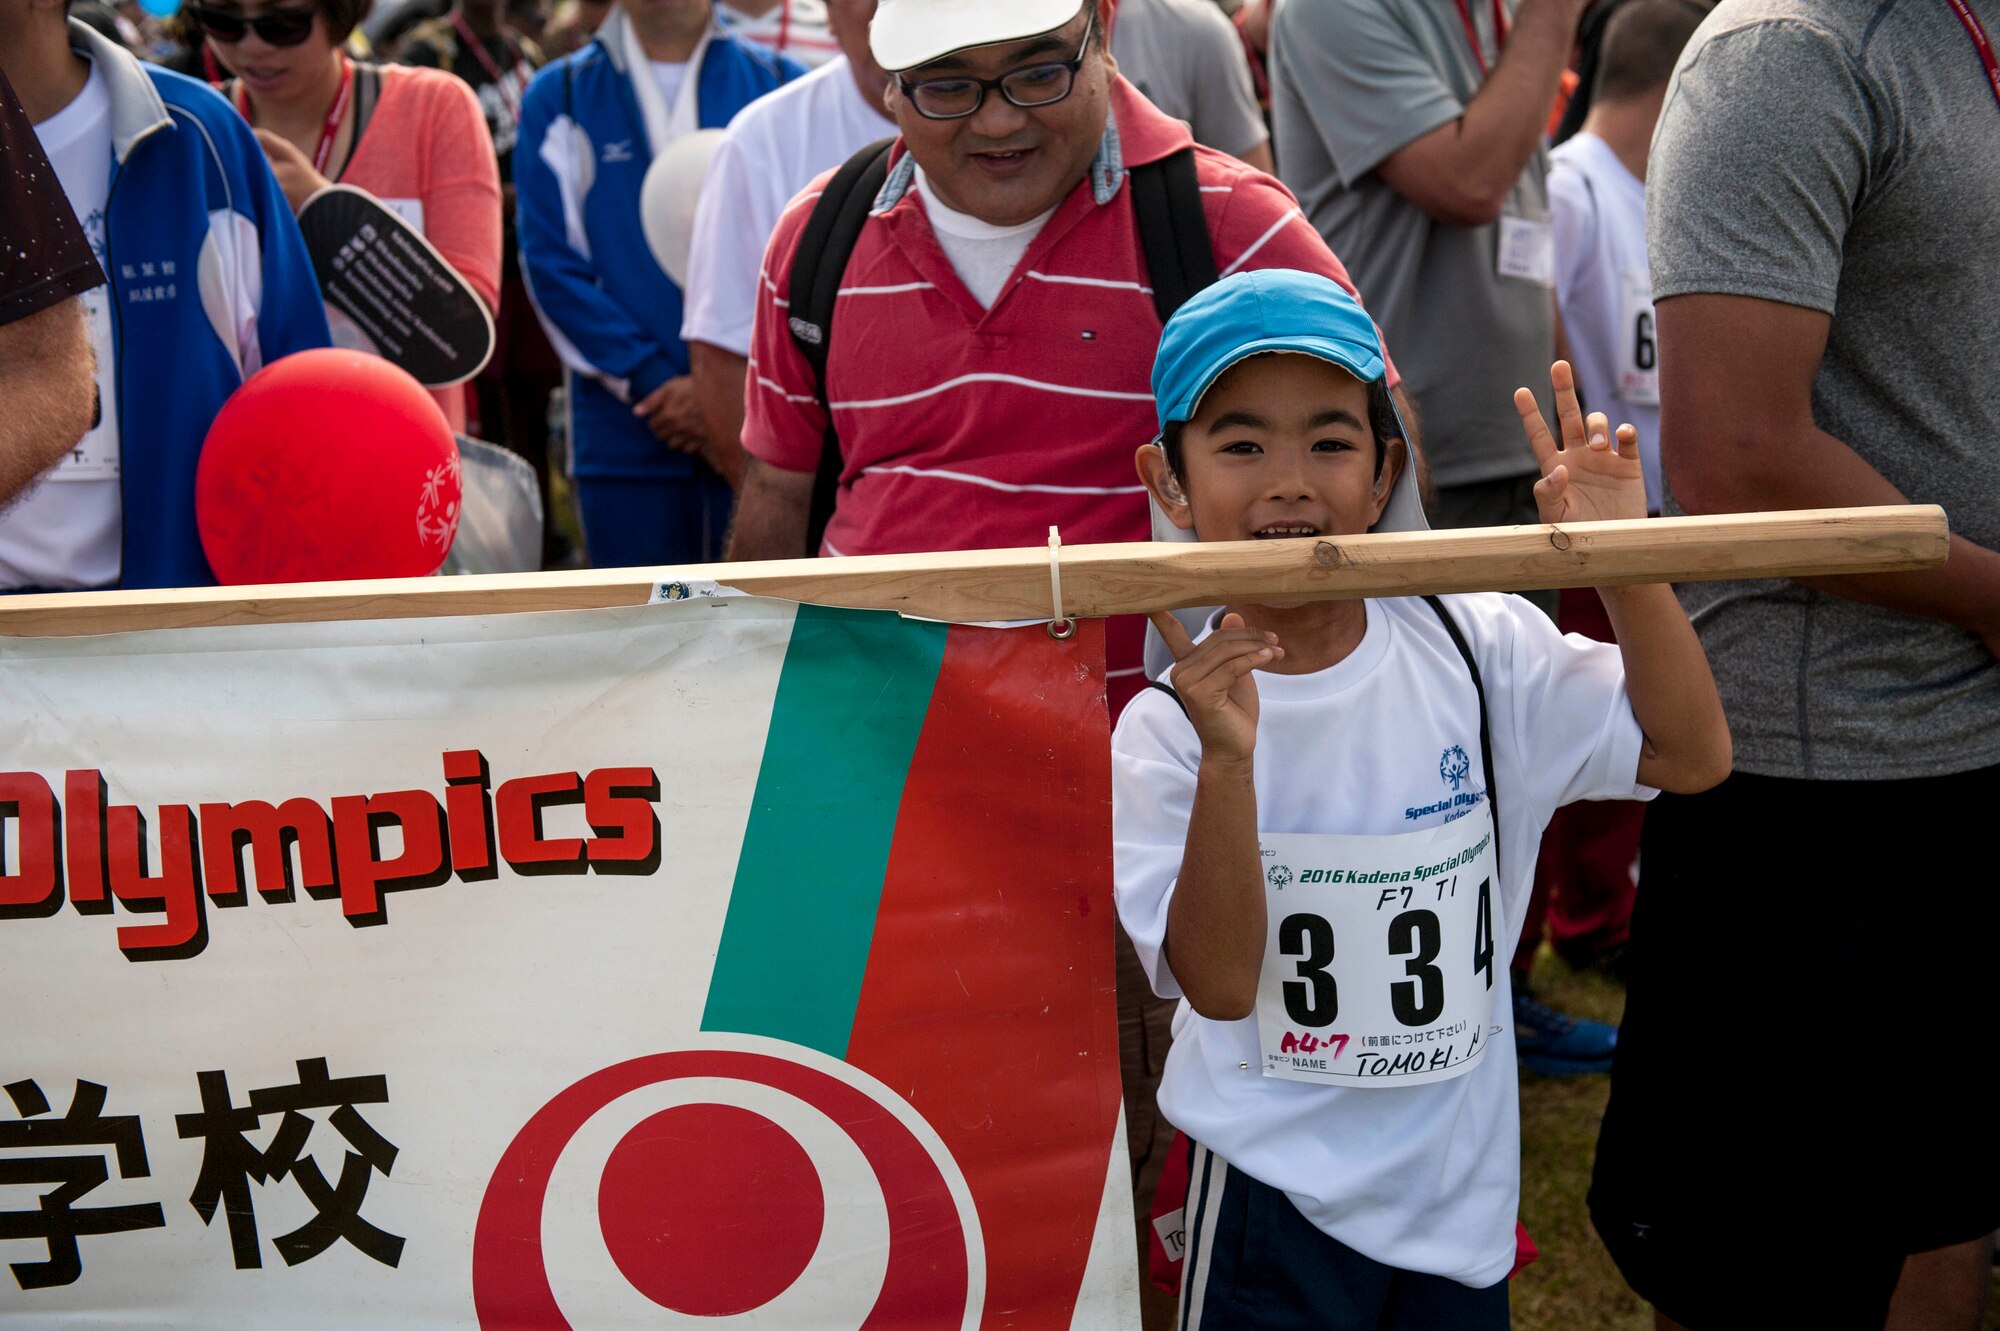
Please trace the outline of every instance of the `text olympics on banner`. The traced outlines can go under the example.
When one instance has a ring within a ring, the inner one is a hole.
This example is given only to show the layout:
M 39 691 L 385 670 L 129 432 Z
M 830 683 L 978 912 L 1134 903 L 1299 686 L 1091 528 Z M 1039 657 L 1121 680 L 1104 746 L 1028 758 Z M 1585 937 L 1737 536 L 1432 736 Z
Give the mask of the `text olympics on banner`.
M 650 766 L 519 776 L 493 787 L 484 754 L 468 748 L 443 753 L 444 796 L 417 789 L 313 799 L 158 806 L 159 871 L 149 869 L 147 818 L 137 806 L 108 804 L 105 779 L 97 768 L 67 771 L 60 803 L 48 778 L 37 772 L 0 772 L 0 919 L 52 917 L 67 900 L 79 914 L 107 914 L 117 902 L 136 912 L 164 913 L 162 923 L 118 927 L 117 944 L 130 960 L 185 959 L 207 946 L 206 905 L 243 906 L 251 885 L 269 903 L 290 901 L 300 886 L 316 900 L 339 896 L 344 917 L 355 926 L 386 923 L 385 891 L 494 879 L 502 861 L 517 874 L 651 874 L 660 865 L 659 776 Z M 551 806 L 580 804 L 592 836 L 546 837 L 542 820 Z M 400 832 L 400 848 L 385 857 L 381 834 L 392 826 Z

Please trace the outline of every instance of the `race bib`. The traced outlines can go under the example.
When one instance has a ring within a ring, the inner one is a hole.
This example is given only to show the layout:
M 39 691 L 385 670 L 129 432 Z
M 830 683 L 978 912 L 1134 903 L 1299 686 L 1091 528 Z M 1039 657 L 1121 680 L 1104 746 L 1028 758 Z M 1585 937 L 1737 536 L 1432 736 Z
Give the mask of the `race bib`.
M 1626 341 L 1625 354 L 1620 360 L 1618 394 L 1624 401 L 1655 408 L 1659 403 L 1658 355 L 1649 272 L 1627 269 L 1621 276 L 1621 328 Z
M 1434 829 L 1392 836 L 1262 835 L 1268 930 L 1256 1006 L 1263 1075 L 1318 1084 L 1367 1087 L 1417 1085 L 1461 1076 L 1480 1062 L 1488 1042 L 1496 963 L 1495 867 L 1493 824 L 1484 802 L 1469 813 Z
M 1498 271 L 1501 276 L 1525 280 L 1553 289 L 1555 260 L 1552 224 L 1546 220 L 1535 220 L 1504 214 L 1499 220 Z

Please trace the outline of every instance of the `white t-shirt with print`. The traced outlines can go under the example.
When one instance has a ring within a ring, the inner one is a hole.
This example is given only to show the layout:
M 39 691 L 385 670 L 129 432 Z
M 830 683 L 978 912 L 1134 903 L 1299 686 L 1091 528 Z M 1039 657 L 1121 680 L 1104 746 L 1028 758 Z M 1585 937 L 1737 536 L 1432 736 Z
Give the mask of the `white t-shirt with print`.
M 1375 1261 L 1480 1287 L 1504 1279 L 1513 1265 L 1519 1190 L 1519 1120 L 1508 967 L 1532 886 L 1540 833 L 1557 806 L 1581 799 L 1651 798 L 1635 781 L 1643 736 L 1630 710 L 1618 648 L 1559 632 L 1540 611 L 1511 594 L 1444 597 L 1479 664 L 1488 706 L 1497 797 L 1499 871 L 1490 1047 L 1476 1067 L 1453 1079 L 1414 1087 L 1340 1088 L 1263 1076 L 1256 1018 L 1213 1022 L 1181 1003 L 1158 1101 L 1166 1119 L 1237 1168 L 1282 1191 L 1318 1229 Z M 1333 667 L 1307 675 L 1255 674 L 1261 707 L 1255 759 L 1260 834 L 1396 835 L 1429 828 L 1486 805 L 1454 806 L 1447 774 L 1464 777 L 1463 751 L 1482 796 L 1478 698 L 1468 670 L 1438 615 L 1420 598 L 1366 601 L 1367 628 L 1357 649 Z M 1118 912 L 1159 995 L 1182 996 L 1163 953 L 1169 906 L 1180 867 L 1200 759 L 1200 740 L 1173 699 L 1149 689 L 1128 704 L 1113 735 L 1114 853 Z
M 120 443 L 110 287 L 101 286 L 81 295 L 96 360 L 102 415 L 99 425 L 68 455 L 0 515 L 0 587 L 93 588 L 114 584 L 120 575 L 122 546 L 122 495 L 119 474 Z M 106 208 L 113 165 L 110 98 L 101 73 L 93 66 L 84 90 L 65 107 L 36 126 L 37 136 L 101 266 L 105 266 Z
M 1638 428 L 1648 510 L 1658 513 L 1661 503 L 1657 339 L 1654 327 L 1645 224 L 1645 188 L 1602 139 L 1580 132 L 1552 152 L 1548 184 L 1555 243 L 1557 295 L 1579 387 L 1589 411 L 1603 411 L 1616 424 L 1629 422 Z
M 691 245 L 682 339 L 704 342 L 744 357 L 749 356 L 759 282 L 769 238 L 787 207 L 819 174 L 838 167 L 866 145 L 895 134 L 895 123 L 861 94 L 848 61 L 841 57 L 749 104 L 732 119 L 703 184 Z M 789 275 L 773 273 L 770 277 L 783 290 Z

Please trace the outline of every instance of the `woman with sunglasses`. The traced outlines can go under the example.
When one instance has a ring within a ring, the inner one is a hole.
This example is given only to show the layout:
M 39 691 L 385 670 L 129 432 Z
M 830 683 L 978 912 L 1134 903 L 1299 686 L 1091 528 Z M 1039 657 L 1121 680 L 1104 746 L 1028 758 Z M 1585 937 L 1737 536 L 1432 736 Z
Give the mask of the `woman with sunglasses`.
M 268 0 L 244 5 L 237 0 L 205 0 L 188 11 L 228 80 L 221 87 L 252 126 L 295 213 L 316 192 L 335 182 L 365 190 L 426 238 L 492 311 L 497 307 L 501 262 L 500 185 L 492 141 L 476 97 L 463 82 L 439 70 L 365 64 L 350 57 L 342 46 L 368 8 L 369 0 Z M 466 428 L 464 388 L 457 386 L 432 391 L 456 431 Z M 328 309 L 337 343 L 367 346 L 362 334 L 343 314 Z

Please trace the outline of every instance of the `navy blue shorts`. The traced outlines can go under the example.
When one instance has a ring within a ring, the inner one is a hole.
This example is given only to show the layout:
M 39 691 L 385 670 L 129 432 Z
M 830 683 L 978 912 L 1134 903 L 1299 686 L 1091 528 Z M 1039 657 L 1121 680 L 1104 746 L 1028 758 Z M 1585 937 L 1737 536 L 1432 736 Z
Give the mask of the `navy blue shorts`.
M 1181 1296 L 1180 1331 L 1464 1331 L 1506 1331 L 1511 1321 L 1507 1281 L 1476 1289 L 1442 1277 L 1400 1270 L 1369 1259 L 1322 1232 L 1303 1216 L 1282 1191 L 1255 1180 L 1195 1142 L 1187 1204 L 1187 1242 Z

